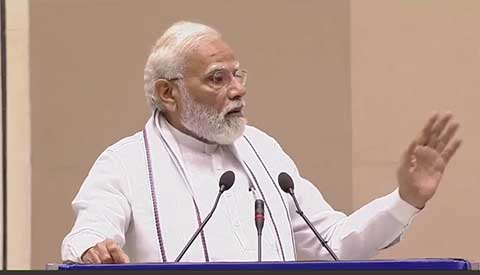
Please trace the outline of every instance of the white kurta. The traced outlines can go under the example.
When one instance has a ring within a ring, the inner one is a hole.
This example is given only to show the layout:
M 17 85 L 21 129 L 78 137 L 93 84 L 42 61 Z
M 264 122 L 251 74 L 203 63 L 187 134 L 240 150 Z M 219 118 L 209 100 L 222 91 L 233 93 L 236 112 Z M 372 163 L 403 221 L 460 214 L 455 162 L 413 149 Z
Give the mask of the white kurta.
M 248 126 L 243 136 L 229 146 L 221 146 L 204 144 L 173 129 L 160 114 L 156 119 L 152 118 L 148 121 L 144 131 L 122 140 L 106 149 L 95 163 L 72 204 L 76 217 L 74 228 L 65 238 L 62 245 L 62 259 L 78 262 L 86 249 L 105 239 L 114 239 L 122 246 L 133 262 L 150 262 L 173 261 L 198 226 L 210 211 L 218 191 L 218 179 L 223 172 L 230 170 L 235 171 L 236 179 L 232 188 L 224 193 L 212 218 L 203 231 L 181 261 L 255 261 L 257 257 L 257 237 L 254 222 L 254 197 L 263 198 L 266 204 L 263 237 L 263 260 L 272 261 L 315 259 L 331 259 L 300 216 L 296 213 L 292 199 L 279 188 L 277 180 L 279 172 L 286 172 L 292 176 L 295 184 L 295 192 L 303 210 L 340 259 L 367 259 L 399 239 L 418 210 L 401 199 L 397 190 L 366 205 L 349 216 L 334 210 L 329 206 L 315 186 L 300 176 L 294 163 L 273 138 L 253 127 Z

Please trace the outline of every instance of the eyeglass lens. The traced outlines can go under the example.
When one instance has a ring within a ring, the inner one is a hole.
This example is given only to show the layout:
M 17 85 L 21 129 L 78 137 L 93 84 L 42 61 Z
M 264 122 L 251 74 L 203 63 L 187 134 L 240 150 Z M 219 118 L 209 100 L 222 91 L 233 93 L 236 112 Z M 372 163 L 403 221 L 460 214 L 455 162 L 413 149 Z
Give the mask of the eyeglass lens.
M 215 87 L 222 88 L 230 84 L 234 76 L 244 87 L 246 83 L 246 75 L 247 75 L 246 71 L 242 70 L 235 71 L 232 77 L 232 73 L 229 72 L 231 71 L 225 70 L 219 70 L 214 73 L 212 77 L 212 83 Z

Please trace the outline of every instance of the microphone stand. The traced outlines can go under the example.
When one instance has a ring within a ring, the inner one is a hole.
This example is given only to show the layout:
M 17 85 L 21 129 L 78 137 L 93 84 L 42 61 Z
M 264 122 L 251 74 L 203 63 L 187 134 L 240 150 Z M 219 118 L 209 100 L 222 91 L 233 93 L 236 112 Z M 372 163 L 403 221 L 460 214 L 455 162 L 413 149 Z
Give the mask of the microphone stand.
M 256 199 L 258 200 L 255 200 L 255 224 L 257 231 L 257 241 L 258 241 L 257 245 L 258 249 L 258 262 L 262 262 L 262 232 L 264 224 L 264 201 L 260 199 Z
M 289 188 L 288 192 L 292 197 L 294 201 L 296 208 L 296 212 L 302 217 L 309 227 L 314 233 L 317 238 L 326 249 L 334 260 L 337 261 L 339 260 L 335 253 L 334 252 L 327 243 L 321 236 L 319 233 L 303 212 L 300 207 L 292 188 Z
M 212 216 L 218 204 L 220 198 L 222 194 L 225 190 L 225 185 L 221 185 L 220 188 L 219 192 L 216 198 L 214 205 L 212 209 L 206 218 L 192 236 L 188 242 L 180 253 L 175 260 L 175 262 L 179 262 L 186 252 L 196 238 L 200 233 L 207 223 Z

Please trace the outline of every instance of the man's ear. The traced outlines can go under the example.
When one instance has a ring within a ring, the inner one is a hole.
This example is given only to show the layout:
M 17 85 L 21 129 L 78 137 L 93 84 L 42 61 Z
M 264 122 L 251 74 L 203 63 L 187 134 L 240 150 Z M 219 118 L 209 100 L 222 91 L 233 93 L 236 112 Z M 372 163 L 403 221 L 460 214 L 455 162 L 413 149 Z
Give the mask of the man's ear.
M 177 110 L 178 106 L 176 98 L 177 91 L 176 90 L 170 81 L 164 79 L 160 79 L 155 82 L 154 87 L 154 95 L 155 101 L 163 107 L 166 111 L 170 112 L 174 112 Z

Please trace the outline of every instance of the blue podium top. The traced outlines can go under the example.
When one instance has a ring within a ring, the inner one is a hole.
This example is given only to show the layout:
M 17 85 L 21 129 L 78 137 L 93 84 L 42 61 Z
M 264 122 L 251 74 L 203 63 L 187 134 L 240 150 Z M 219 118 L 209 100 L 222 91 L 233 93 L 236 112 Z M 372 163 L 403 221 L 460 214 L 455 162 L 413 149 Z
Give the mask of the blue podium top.
M 58 270 L 467 270 L 471 269 L 471 263 L 462 259 L 408 259 L 406 260 L 381 260 L 359 261 L 339 261 L 335 262 L 331 261 L 299 262 L 300 261 L 282 262 L 220 262 L 198 263 L 185 262 L 177 263 L 143 263 L 121 264 L 102 264 L 98 265 L 86 264 L 62 264 L 58 266 Z

